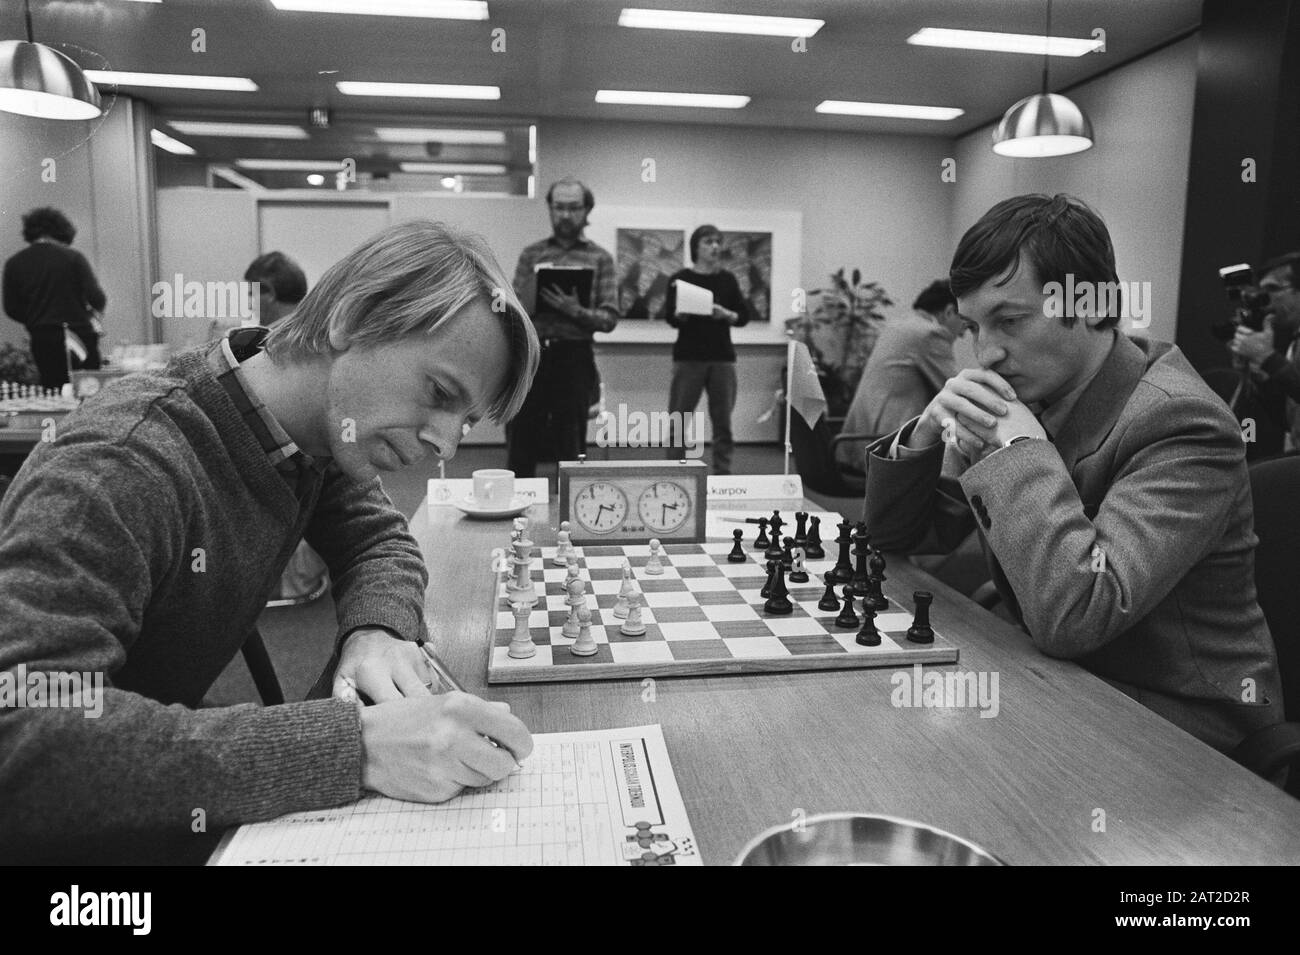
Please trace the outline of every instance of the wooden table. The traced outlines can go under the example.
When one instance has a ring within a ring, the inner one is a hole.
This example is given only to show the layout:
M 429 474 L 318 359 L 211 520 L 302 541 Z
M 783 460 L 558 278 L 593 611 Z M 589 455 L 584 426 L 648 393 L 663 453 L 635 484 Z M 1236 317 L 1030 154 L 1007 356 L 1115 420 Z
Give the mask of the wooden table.
M 534 733 L 660 723 L 705 862 L 729 865 L 749 839 L 768 827 L 820 812 L 855 811 L 886 814 L 923 821 L 972 840 L 1010 864 L 1300 864 L 1300 803 L 1079 667 L 1041 655 L 1023 634 L 896 555 L 889 561 L 887 591 L 898 595 L 925 588 L 935 593 L 932 625 L 961 649 L 957 669 L 998 673 L 999 713 L 984 719 L 977 708 L 895 708 L 891 703 L 893 669 L 655 679 L 653 700 L 638 680 L 487 687 L 486 666 L 495 582 L 490 551 L 508 543 L 510 523 L 470 521 L 453 508 L 421 507 L 411 523 L 429 566 L 426 616 L 439 653 L 469 692 L 508 702 Z M 547 508 L 533 507 L 530 535 L 539 546 L 554 544 L 555 501 Z

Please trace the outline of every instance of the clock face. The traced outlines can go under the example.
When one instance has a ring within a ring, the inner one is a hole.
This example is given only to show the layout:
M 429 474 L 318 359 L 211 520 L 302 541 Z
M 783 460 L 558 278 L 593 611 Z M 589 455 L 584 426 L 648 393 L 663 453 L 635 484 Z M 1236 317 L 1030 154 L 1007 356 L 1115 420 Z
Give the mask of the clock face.
M 574 499 L 573 516 L 584 529 L 593 534 L 607 534 L 620 527 L 628 514 L 628 499 L 620 488 L 611 482 L 597 481 L 582 488 Z
M 670 533 L 682 525 L 691 515 L 691 505 L 689 496 L 684 488 L 672 481 L 660 481 L 653 484 L 642 493 L 638 500 L 638 515 L 648 530 L 664 534 Z

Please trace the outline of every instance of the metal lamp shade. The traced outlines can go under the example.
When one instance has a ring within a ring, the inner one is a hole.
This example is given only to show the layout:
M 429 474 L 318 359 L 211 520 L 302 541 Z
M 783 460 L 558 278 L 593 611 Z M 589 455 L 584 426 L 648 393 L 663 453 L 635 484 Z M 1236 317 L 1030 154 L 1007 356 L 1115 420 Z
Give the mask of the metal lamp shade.
M 97 117 L 101 114 L 100 98 L 97 90 L 74 61 L 49 47 L 33 42 L 8 40 L 0 42 L 0 110 L 47 119 L 85 120 Z
M 1062 95 L 1038 93 L 1024 98 L 1009 108 L 995 130 L 993 136 L 993 150 L 1000 155 L 1019 157 L 1042 157 L 1063 155 L 1083 151 L 1093 146 L 1093 132 L 1090 121 L 1074 102 Z

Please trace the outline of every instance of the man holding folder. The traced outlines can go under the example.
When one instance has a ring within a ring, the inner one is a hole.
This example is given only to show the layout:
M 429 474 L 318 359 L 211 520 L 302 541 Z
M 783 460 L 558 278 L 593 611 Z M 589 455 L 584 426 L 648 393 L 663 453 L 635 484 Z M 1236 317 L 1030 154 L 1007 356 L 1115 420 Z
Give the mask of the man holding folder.
M 560 460 L 570 460 L 585 452 L 588 411 L 598 381 L 592 346 L 593 333 L 612 331 L 618 320 L 614 264 L 610 253 L 582 235 L 595 197 L 581 182 L 567 178 L 552 185 L 546 194 L 554 234 L 525 248 L 519 257 L 513 290 L 531 314 L 542 348 L 539 370 L 521 412 L 507 428 L 508 466 L 520 478 L 534 477 L 537 462 L 551 446 Z

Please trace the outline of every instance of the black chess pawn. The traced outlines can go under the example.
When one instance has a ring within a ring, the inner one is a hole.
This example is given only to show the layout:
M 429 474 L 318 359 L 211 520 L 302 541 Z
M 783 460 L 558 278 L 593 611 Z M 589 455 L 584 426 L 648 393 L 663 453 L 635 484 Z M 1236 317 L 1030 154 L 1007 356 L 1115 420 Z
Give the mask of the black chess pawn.
M 840 604 L 835 592 L 835 587 L 836 581 L 833 572 L 828 571 L 823 577 L 826 587 L 824 594 L 818 604 L 818 609 L 828 612 L 837 612 L 840 608 Z
M 934 633 L 929 622 L 929 608 L 934 597 L 930 592 L 922 591 L 916 591 L 913 595 L 916 606 L 916 611 L 913 623 L 907 632 L 907 641 L 922 644 L 934 643 Z
M 871 555 L 869 561 L 869 571 L 870 575 L 879 577 L 882 583 L 888 578 L 885 575 L 886 563 L 882 553 L 876 547 L 870 547 Z
M 793 564 L 793 553 L 794 539 L 788 536 L 784 538 L 784 544 L 780 558 L 784 568 L 788 573 L 791 569 Z
M 838 524 L 840 534 L 835 540 L 839 547 L 838 559 L 832 571 L 838 583 L 850 583 L 854 574 L 850 556 L 850 523 L 846 521 Z
M 782 552 L 782 543 L 781 530 L 786 522 L 781 519 L 779 511 L 774 511 L 772 517 L 769 521 L 769 526 L 771 533 L 771 539 L 769 545 L 764 554 L 765 560 L 780 559 Z
M 788 596 L 788 591 L 785 580 L 785 571 L 783 566 L 779 561 L 774 563 L 774 577 L 769 596 L 764 605 L 765 611 L 770 614 L 785 615 L 792 613 L 793 605 Z
M 759 532 L 754 542 L 754 547 L 766 549 L 770 544 L 767 534 L 768 519 L 764 517 L 758 519 Z
M 854 536 L 854 555 L 856 559 L 856 565 L 852 573 L 850 584 L 856 597 L 866 595 L 868 585 L 868 573 L 867 564 L 869 553 L 869 538 L 859 524 L 859 529 Z
M 880 634 L 875 624 L 876 611 L 869 606 L 864 606 L 863 619 L 862 625 L 854 641 L 859 645 L 866 646 L 880 646 L 882 641 Z
M 809 582 L 810 579 L 804 564 L 805 554 L 803 548 L 796 545 L 791 549 L 792 561 L 789 577 L 790 582 L 801 584 Z
M 820 536 L 820 519 L 815 515 L 811 517 L 805 545 L 805 557 L 810 560 L 820 560 L 824 558 L 825 554 Z
M 883 594 L 882 585 L 882 579 L 871 573 L 867 579 L 867 589 L 864 595 L 864 606 L 868 606 L 877 613 L 887 610 L 889 605 L 888 600 Z
M 795 513 L 796 523 L 796 528 L 793 537 L 797 546 L 805 546 L 807 541 L 807 522 L 808 516 L 807 512 L 800 511 Z
M 771 594 L 771 590 L 774 580 L 775 565 L 780 562 L 769 560 L 766 565 L 767 579 L 760 591 L 760 598 L 767 599 Z
M 733 531 L 734 543 L 733 547 L 727 558 L 728 562 L 737 563 L 744 563 L 748 559 L 744 549 L 743 540 L 743 530 L 737 529 Z
M 842 592 L 844 602 L 841 610 L 835 621 L 836 626 L 843 629 L 852 629 L 859 626 L 859 621 L 853 609 L 853 596 L 850 586 L 844 586 Z

